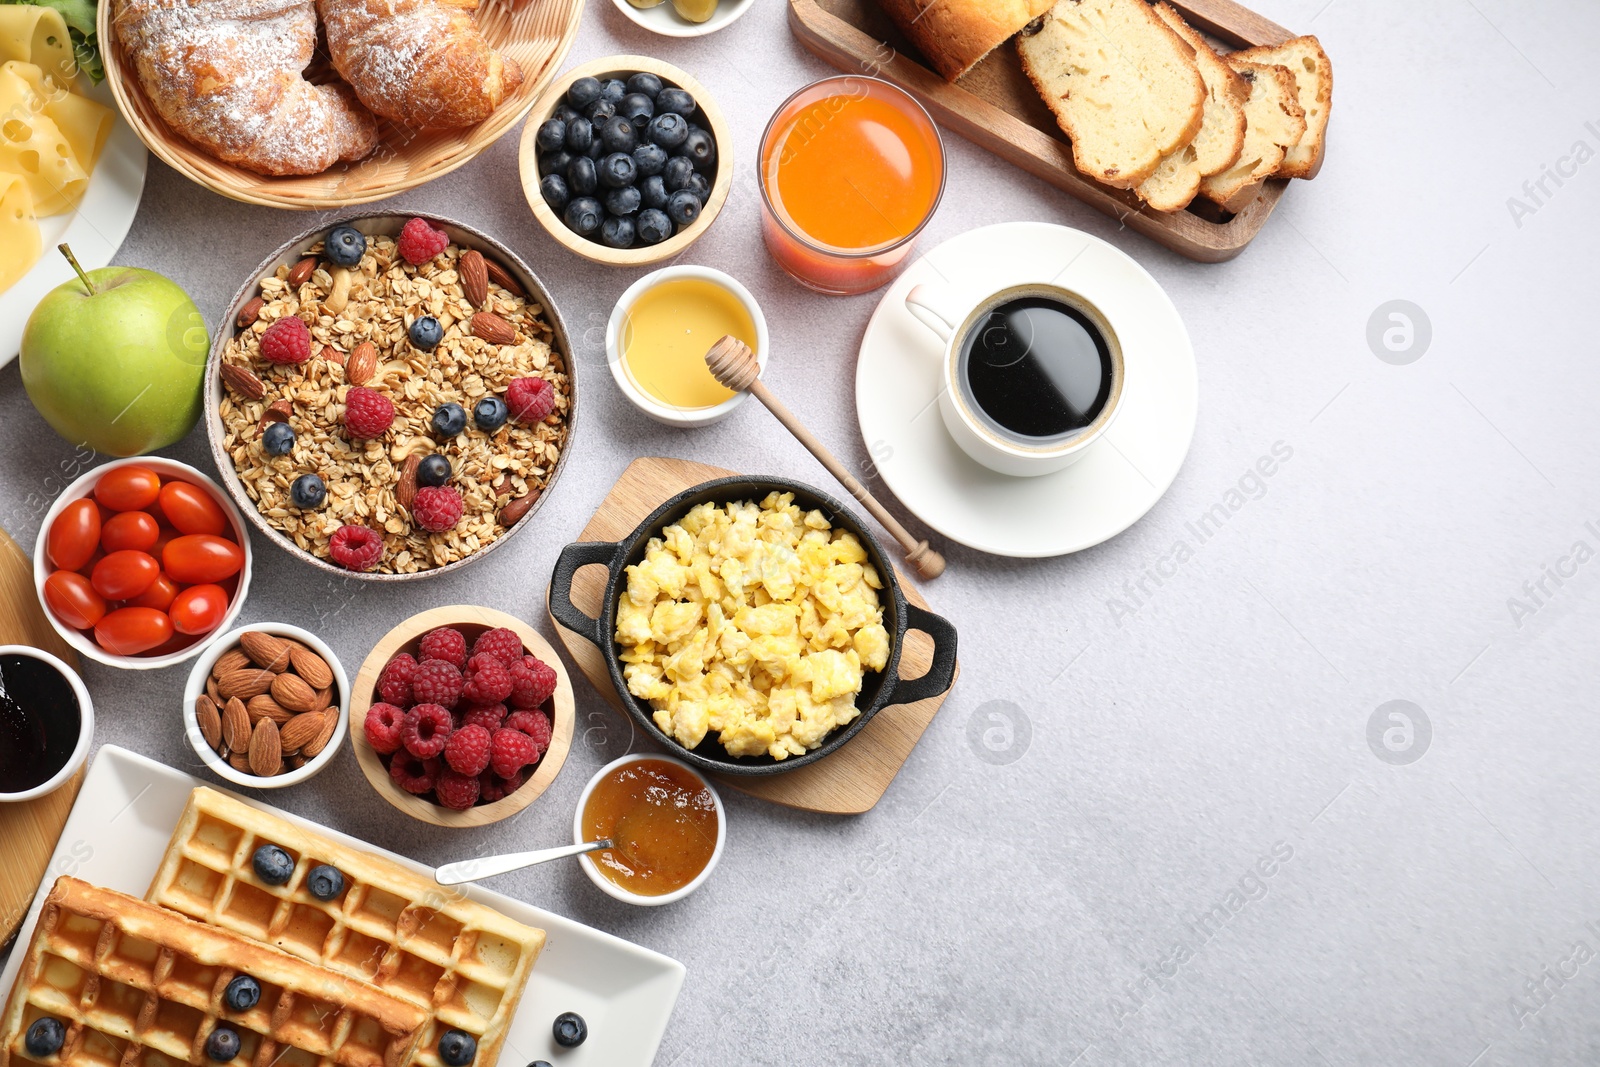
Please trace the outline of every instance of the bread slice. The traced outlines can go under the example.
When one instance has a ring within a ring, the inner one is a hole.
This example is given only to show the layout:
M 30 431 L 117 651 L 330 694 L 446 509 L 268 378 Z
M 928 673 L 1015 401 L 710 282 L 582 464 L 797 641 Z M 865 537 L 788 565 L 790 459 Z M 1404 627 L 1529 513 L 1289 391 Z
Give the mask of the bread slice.
M 879 5 L 946 79 L 953 82 L 966 73 L 987 55 L 1048 9 L 1055 0 L 879 0 Z
M 1319 171 L 1325 144 L 1325 133 L 1331 108 L 1332 80 L 1331 62 L 1315 36 L 1301 36 L 1276 46 L 1259 46 L 1234 53 L 1236 59 L 1286 66 L 1293 72 L 1297 83 L 1297 100 L 1305 115 L 1307 128 L 1300 142 L 1288 150 L 1275 175 L 1280 177 L 1310 179 Z
M 1201 128 L 1190 143 L 1163 158 L 1153 174 L 1137 187 L 1136 192 L 1150 206 L 1165 213 L 1185 209 L 1198 193 L 1202 179 L 1236 164 L 1245 140 L 1246 122 L 1244 109 L 1251 88 L 1169 4 L 1162 1 L 1153 8 L 1163 21 L 1192 47 L 1207 92 Z
M 1244 146 L 1236 163 L 1223 171 L 1202 180 L 1200 193 L 1227 210 L 1237 212 L 1253 198 L 1260 184 L 1276 173 L 1288 149 L 1298 144 L 1306 129 L 1304 113 L 1297 101 L 1295 76 L 1287 67 L 1236 59 L 1231 55 L 1225 59 L 1251 86 L 1251 95 L 1245 106 L 1247 127 Z
M 1071 140 L 1075 164 L 1080 172 L 1116 188 L 1133 189 L 1152 175 L 1164 156 L 1191 142 L 1202 125 L 1207 92 L 1192 48 L 1167 26 L 1143 0 L 1059 0 L 1047 14 L 1024 29 L 1017 41 L 1024 69 Z

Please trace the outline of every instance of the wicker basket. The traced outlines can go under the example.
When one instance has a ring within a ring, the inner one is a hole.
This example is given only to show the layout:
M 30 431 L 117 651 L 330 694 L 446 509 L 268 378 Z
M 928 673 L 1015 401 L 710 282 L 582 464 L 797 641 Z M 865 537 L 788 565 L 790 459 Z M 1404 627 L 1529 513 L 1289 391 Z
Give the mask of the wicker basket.
M 382 142 L 366 161 L 338 165 L 316 176 L 266 177 L 215 159 L 168 128 L 144 93 L 132 61 L 121 52 L 114 30 L 114 0 L 99 3 L 98 34 L 107 80 L 124 118 L 152 153 L 196 183 L 240 202 L 292 209 L 336 208 L 367 203 L 403 192 L 448 173 L 470 161 L 523 118 L 552 79 L 576 37 L 584 7 L 583 0 L 486 0 L 477 12 L 477 20 L 489 44 L 517 61 L 525 75 L 521 86 L 483 124 L 462 130 L 420 133 L 381 120 Z M 333 76 L 321 57 L 309 73 L 314 82 Z

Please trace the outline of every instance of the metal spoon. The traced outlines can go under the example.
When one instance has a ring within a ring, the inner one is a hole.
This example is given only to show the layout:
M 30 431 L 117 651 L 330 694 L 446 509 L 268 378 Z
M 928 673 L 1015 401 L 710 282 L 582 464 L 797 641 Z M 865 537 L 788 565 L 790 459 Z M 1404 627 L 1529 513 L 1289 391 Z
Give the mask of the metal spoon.
M 591 842 L 533 851 L 473 859 L 447 864 L 438 868 L 434 876 L 440 885 L 456 885 L 514 871 L 545 862 L 613 848 L 612 839 L 602 839 Z

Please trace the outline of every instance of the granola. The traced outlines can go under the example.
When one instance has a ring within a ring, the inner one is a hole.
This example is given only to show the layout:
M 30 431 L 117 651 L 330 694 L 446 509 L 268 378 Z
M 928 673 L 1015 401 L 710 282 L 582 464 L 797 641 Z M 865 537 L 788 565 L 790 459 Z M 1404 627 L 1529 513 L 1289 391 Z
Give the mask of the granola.
M 330 561 L 329 542 L 342 525 L 364 525 L 383 534 L 383 554 L 373 572 L 416 573 L 463 560 L 503 535 L 546 487 L 567 441 L 572 385 L 565 355 L 553 350 L 554 332 L 538 303 L 491 281 L 478 308 L 469 301 L 458 266 L 466 250 L 454 245 L 417 268 L 400 258 L 394 237 L 371 236 L 359 265 L 346 270 L 324 259 L 320 242 L 307 253 L 317 264 L 297 287 L 287 265 L 263 281 L 256 316 L 229 341 L 223 353 L 223 394 L 218 413 L 224 429 L 224 446 L 247 493 L 268 523 L 310 554 Z M 490 434 L 469 423 L 456 437 L 440 440 L 431 431 L 432 414 L 441 403 L 456 402 L 468 411 L 486 395 L 503 396 L 512 379 L 542 377 L 554 388 L 555 410 L 533 426 L 511 420 Z M 407 459 L 441 453 L 452 465 L 452 484 L 463 495 L 464 515 L 452 529 L 432 534 L 415 524 L 405 502 L 416 486 L 401 487 Z M 381 392 L 395 404 L 395 423 L 377 440 L 351 440 L 343 425 L 344 398 L 353 383 Z M 298 365 L 273 364 L 260 356 L 260 335 L 285 316 L 299 316 L 310 329 L 312 358 Z M 302 510 L 291 501 L 290 485 L 308 472 L 321 476 L 328 494 L 320 507 Z M 443 328 L 443 339 L 431 353 L 414 348 L 407 333 L 413 319 L 433 315 Z M 497 344 L 474 333 L 469 323 L 476 312 L 490 312 L 515 330 L 510 343 Z M 287 455 L 268 454 L 260 436 L 272 421 L 286 421 L 296 436 Z M 351 356 L 366 342 L 375 350 L 376 367 L 366 351 L 353 367 L 363 382 L 350 382 Z

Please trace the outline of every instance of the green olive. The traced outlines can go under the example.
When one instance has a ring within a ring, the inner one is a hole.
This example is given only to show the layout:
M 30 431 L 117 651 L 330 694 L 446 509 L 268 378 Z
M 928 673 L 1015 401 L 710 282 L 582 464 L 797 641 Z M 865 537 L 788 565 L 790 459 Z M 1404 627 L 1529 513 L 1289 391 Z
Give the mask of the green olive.
M 709 20 L 716 12 L 718 0 L 672 0 L 673 7 L 678 15 L 688 21 L 695 23 L 703 23 Z
M 633 7 L 641 9 L 650 9 L 661 5 L 666 0 L 628 0 Z

